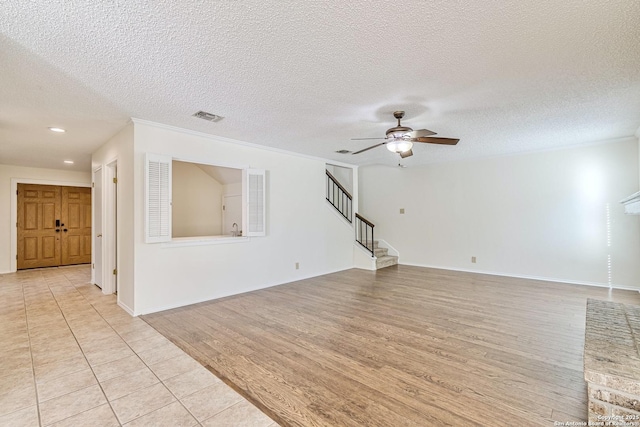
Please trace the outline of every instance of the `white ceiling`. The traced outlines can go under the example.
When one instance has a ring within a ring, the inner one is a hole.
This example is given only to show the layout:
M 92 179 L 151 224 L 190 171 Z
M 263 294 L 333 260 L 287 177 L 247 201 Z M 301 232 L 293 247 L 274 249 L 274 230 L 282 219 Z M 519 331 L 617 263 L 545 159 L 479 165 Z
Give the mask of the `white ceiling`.
M 245 0 L 241 1 L 161 0 L 70 2 L 63 0 L 6 0 L 0 4 L 0 163 L 60 168 L 65 158 L 77 161 L 70 169 L 89 170 L 90 153 L 134 117 L 334 160 L 359 164 L 398 164 L 398 157 L 381 147 L 356 156 L 335 154 L 336 149 L 358 150 L 371 144 L 349 138 L 382 136 L 394 123 L 391 112 L 397 109 L 407 110 L 405 126 L 435 130 L 440 136 L 461 138 L 456 147 L 418 144 L 406 165 L 482 157 L 574 145 L 632 136 L 640 126 L 640 2 L 636 0 L 469 0 L 465 1 L 427 0 L 394 2 Z M 215 124 L 190 116 L 200 109 L 225 117 Z M 48 125 L 67 128 L 67 134 L 50 134 Z

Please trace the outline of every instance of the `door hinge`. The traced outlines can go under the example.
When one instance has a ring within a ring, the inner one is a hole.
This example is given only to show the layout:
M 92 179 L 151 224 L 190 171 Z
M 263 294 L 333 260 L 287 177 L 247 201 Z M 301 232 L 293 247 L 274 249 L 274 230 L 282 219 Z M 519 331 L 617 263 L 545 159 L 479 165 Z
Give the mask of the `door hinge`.
M 20 194 L 19 193 L 17 189 L 16 191 L 16 195 Z
M 95 269 L 95 264 L 92 263 L 92 269 Z
M 118 180 L 115 176 L 113 179 L 113 183 L 117 183 L 116 184 L 118 183 Z
M 96 187 L 95 186 L 95 184 L 93 181 L 92 183 L 92 188 Z
M 223 211 L 227 210 L 226 209 L 226 207 L 224 204 L 223 206 Z
M 16 222 L 16 227 L 18 227 L 18 222 Z
M 18 255 L 16 255 L 16 260 L 18 260 Z
M 114 269 L 113 271 L 113 275 L 117 275 L 117 269 Z

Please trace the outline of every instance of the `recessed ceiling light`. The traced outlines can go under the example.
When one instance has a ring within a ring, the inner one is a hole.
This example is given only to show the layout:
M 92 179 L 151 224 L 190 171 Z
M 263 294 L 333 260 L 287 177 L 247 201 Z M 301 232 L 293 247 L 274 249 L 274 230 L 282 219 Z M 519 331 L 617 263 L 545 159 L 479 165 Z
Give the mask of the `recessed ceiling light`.
M 53 132 L 62 133 L 66 132 L 66 130 L 61 128 L 55 127 L 49 127 L 48 129 Z
M 74 161 L 72 160 L 64 160 L 64 163 L 69 164 L 74 164 Z

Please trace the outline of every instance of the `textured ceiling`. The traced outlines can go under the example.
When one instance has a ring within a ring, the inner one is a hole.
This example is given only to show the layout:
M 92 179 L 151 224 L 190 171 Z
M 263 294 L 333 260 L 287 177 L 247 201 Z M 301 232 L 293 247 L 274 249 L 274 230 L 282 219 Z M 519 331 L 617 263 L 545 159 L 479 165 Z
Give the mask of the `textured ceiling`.
M 349 138 L 382 136 L 394 123 L 391 112 L 397 109 L 407 110 L 405 126 L 435 130 L 440 136 L 461 138 L 456 147 L 419 144 L 405 165 L 481 157 L 575 145 L 630 136 L 640 127 L 640 2 L 636 0 L 468 0 L 460 3 L 447 0 L 388 2 L 352 1 L 239 1 L 169 0 L 74 2 L 63 0 L 6 0 L 0 4 L 0 79 L 0 163 L 60 168 L 64 158 L 77 160 L 71 168 L 88 170 L 90 153 L 134 117 L 311 155 L 357 164 L 398 164 L 398 157 L 381 147 L 356 156 L 335 154 L 336 149 L 358 150 L 371 144 Z M 225 117 L 214 124 L 190 116 L 200 109 Z M 69 131 L 61 136 L 49 133 L 47 126 L 63 126 Z

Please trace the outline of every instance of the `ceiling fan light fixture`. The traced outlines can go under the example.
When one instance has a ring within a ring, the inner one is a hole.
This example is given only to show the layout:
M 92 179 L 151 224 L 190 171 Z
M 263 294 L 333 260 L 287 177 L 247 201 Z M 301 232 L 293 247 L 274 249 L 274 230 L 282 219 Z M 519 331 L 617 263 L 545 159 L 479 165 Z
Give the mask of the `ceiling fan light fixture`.
M 399 153 L 408 151 L 412 149 L 413 143 L 409 141 L 402 139 L 395 139 L 385 144 L 387 149 L 392 152 Z

